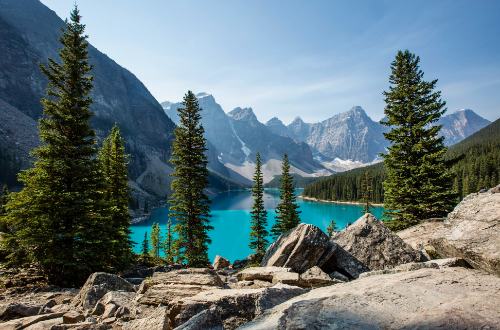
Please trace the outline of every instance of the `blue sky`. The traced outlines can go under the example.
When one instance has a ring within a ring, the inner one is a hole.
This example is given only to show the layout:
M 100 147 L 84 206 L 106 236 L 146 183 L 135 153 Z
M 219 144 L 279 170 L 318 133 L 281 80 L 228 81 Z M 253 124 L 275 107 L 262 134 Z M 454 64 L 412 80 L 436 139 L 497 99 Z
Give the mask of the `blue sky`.
M 389 65 L 398 49 L 409 49 L 421 57 L 421 65 L 427 80 L 439 78 L 438 86 L 450 112 L 463 108 L 470 108 L 491 121 L 498 118 L 500 111 L 500 1 L 492 0 L 349 1 L 247 0 L 141 0 L 78 0 L 78 4 L 92 44 L 135 74 L 160 102 L 180 100 L 186 90 L 210 92 L 227 112 L 238 106 L 251 106 L 262 122 L 276 115 L 286 123 L 298 116 L 309 122 L 318 121 L 349 109 L 354 105 L 361 105 L 374 120 L 382 118 L 384 105 L 382 93 L 388 86 Z M 61 17 L 67 16 L 75 0 L 41 0 Z

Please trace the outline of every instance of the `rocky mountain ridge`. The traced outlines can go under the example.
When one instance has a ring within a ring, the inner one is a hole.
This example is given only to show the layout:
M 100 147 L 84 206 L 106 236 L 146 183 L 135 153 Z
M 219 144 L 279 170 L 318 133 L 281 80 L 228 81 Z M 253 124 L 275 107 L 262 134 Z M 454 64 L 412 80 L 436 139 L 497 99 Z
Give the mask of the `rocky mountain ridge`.
M 331 173 L 315 160 L 309 146 L 303 142 L 297 142 L 290 138 L 273 133 L 268 127 L 260 122 L 251 108 L 236 108 L 226 114 L 212 95 L 205 93 L 198 93 L 197 97 L 202 111 L 202 123 L 205 129 L 205 135 L 212 148 L 209 147 L 209 154 L 216 155 L 218 162 L 230 171 L 230 177 L 234 178 L 235 174 L 245 178 L 248 182 L 252 179 L 255 163 L 256 152 L 260 152 L 263 163 L 264 181 L 268 182 L 276 175 L 280 174 L 281 159 L 285 153 L 289 156 L 292 167 L 292 172 L 305 176 L 325 175 Z M 177 109 L 181 107 L 181 103 L 163 102 L 163 108 L 165 112 L 174 122 L 178 123 Z

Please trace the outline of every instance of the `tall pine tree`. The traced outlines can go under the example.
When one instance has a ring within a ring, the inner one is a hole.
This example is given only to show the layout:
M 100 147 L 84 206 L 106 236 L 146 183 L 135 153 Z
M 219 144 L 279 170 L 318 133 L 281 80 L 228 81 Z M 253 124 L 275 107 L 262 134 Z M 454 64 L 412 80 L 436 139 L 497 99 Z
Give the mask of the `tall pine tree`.
M 369 172 L 370 171 L 365 171 L 365 172 L 362 176 L 361 181 L 362 179 L 361 187 L 362 191 L 363 209 L 363 213 L 370 213 L 372 205 L 371 206 L 372 191 L 373 193 L 372 187 L 371 176 Z
M 189 267 L 204 267 L 209 263 L 207 250 L 210 242 L 208 231 L 213 228 L 209 225 L 209 200 L 204 191 L 208 184 L 207 158 L 205 154 L 206 148 L 206 141 L 204 137 L 204 130 L 201 124 L 201 116 L 197 98 L 192 92 L 188 91 L 183 100 L 183 106 L 178 111 L 180 121 L 174 132 L 175 136 L 172 149 L 171 163 L 175 167 L 172 175 L 174 179 L 171 184 L 172 193 L 169 201 L 170 211 L 169 216 L 176 222 L 175 229 L 177 236 L 175 247 L 181 262 L 186 262 Z
M 43 108 L 43 115 L 39 122 L 41 145 L 33 153 L 35 160 L 33 168 L 20 172 L 19 179 L 24 185 L 23 190 L 15 194 L 6 206 L 8 221 L 15 231 L 12 237 L 26 253 L 29 261 L 37 263 L 45 272 L 52 283 L 64 286 L 79 284 L 87 278 L 89 274 L 97 270 L 105 270 L 107 249 L 105 243 L 106 238 L 101 235 L 105 218 L 101 217 L 102 210 L 99 179 L 95 157 L 96 153 L 95 134 L 89 123 L 92 114 L 89 108 L 92 101 L 89 95 L 92 87 L 91 67 L 88 62 L 87 37 L 84 33 L 85 26 L 81 24 L 79 10 L 75 7 L 60 39 L 63 48 L 59 51 L 60 63 L 50 59 L 48 65 L 41 67 L 49 82 L 46 97 L 42 100 Z
M 149 245 L 148 234 L 146 231 L 144 234 L 144 237 L 141 248 L 141 258 L 143 262 L 143 263 L 147 263 L 149 259 Z
M 174 262 L 175 256 L 173 242 L 172 223 L 171 219 L 168 219 L 167 224 L 167 231 L 165 240 L 164 244 L 163 244 L 165 257 L 167 264 L 173 264 Z
M 150 238 L 152 247 L 151 246 L 151 253 L 152 257 L 157 258 L 161 257 L 160 256 L 161 242 L 161 235 L 159 223 L 154 222 L 151 228 L 151 234 Z
M 293 178 L 290 173 L 290 166 L 287 154 L 285 154 L 282 163 L 282 173 L 280 181 L 280 201 L 276 209 L 277 216 L 276 217 L 276 221 L 271 230 L 273 237 L 276 238 L 280 235 L 296 227 L 300 222 L 298 207 L 294 190 Z
M 118 270 L 122 270 L 128 266 L 132 261 L 133 256 L 132 249 L 132 242 L 130 238 L 130 228 L 131 221 L 128 206 L 130 196 L 128 187 L 127 156 L 125 152 L 125 143 L 120 133 L 119 127 L 115 124 L 110 133 L 104 140 L 98 155 L 99 166 L 104 186 L 104 192 L 103 196 L 109 219 L 106 222 L 106 230 L 109 247 L 108 261 L 111 269 Z
M 267 212 L 264 206 L 264 201 L 263 197 L 264 191 L 263 176 L 261 168 L 262 167 L 260 155 L 258 152 L 256 158 L 256 164 L 254 178 L 253 176 L 254 184 L 252 189 L 253 201 L 253 205 L 251 213 L 251 219 L 250 248 L 254 250 L 255 256 L 255 260 L 260 263 L 265 253 L 268 242 L 266 238 L 268 234 L 266 229 L 267 223 Z
M 446 148 L 443 143 L 444 138 L 439 136 L 441 126 L 435 124 L 445 111 L 445 102 L 441 100 L 441 93 L 435 90 L 437 79 L 429 82 L 423 80 L 423 73 L 419 66 L 419 58 L 407 50 L 398 52 L 391 66 L 390 84 L 389 91 L 384 92 L 386 105 L 385 109 L 386 119 L 383 123 L 392 129 L 384 135 L 391 143 L 387 153 L 384 157 L 384 164 L 387 173 L 387 177 L 384 183 L 385 195 L 384 205 L 395 226 L 400 228 L 414 224 L 420 219 L 444 216 L 450 211 L 454 204 L 455 195 L 452 191 L 452 177 L 443 158 Z

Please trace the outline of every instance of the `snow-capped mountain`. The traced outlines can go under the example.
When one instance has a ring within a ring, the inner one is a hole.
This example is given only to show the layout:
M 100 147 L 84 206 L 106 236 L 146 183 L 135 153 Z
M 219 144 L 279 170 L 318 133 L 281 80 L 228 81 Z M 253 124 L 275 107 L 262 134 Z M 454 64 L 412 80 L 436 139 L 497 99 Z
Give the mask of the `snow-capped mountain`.
M 280 134 L 291 136 L 297 141 L 305 141 L 312 149 L 317 159 L 321 160 L 325 167 L 337 171 L 341 168 L 348 169 L 370 163 L 379 160 L 379 154 L 385 151 L 388 144 L 383 135 L 389 128 L 372 120 L 361 107 L 356 106 L 346 112 L 341 113 L 319 123 L 305 123 L 299 116 L 287 126 L 287 132 Z M 453 145 L 491 123 L 469 109 L 459 111 L 443 116 L 437 124 L 442 125 L 441 133 L 445 138 L 445 145 Z
M 323 167 L 319 162 L 314 159 L 311 149 L 305 142 L 295 141 L 292 138 L 276 134 L 268 127 L 259 121 L 251 108 L 236 108 L 226 114 L 211 94 L 199 93 L 197 97 L 202 111 L 202 123 L 205 129 L 205 135 L 209 143 L 209 155 L 216 154 L 218 162 L 234 173 L 249 180 L 253 177 L 255 154 L 260 152 L 263 163 L 264 178 L 266 182 L 271 180 L 274 175 L 280 174 L 281 159 L 285 153 L 288 154 L 292 167 L 292 171 L 303 176 L 328 175 L 332 172 Z M 163 102 L 162 105 L 166 114 L 177 124 L 179 120 L 176 110 L 183 105 L 181 103 Z

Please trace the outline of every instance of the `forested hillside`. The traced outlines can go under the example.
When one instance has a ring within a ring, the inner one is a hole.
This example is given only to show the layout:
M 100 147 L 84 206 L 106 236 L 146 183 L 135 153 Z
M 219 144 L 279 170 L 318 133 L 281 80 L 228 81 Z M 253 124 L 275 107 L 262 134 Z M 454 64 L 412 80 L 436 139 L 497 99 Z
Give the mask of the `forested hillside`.
M 445 158 L 450 162 L 452 171 L 454 175 L 454 187 L 460 199 L 470 193 L 479 191 L 480 189 L 492 187 L 499 183 L 500 173 L 500 118 L 494 122 L 454 146 L 450 147 Z M 370 174 L 373 193 L 370 200 L 377 203 L 383 202 L 383 189 L 382 184 L 385 178 L 383 163 L 373 165 L 339 173 L 317 181 L 305 187 L 303 194 L 304 196 L 327 200 L 350 201 L 360 201 L 362 197 L 362 176 L 368 170 Z
M 479 191 L 480 189 L 492 187 L 496 185 L 500 182 L 500 118 L 496 121 L 457 144 L 453 146 L 448 150 L 447 159 L 451 161 L 457 161 L 452 166 L 452 170 L 455 174 L 454 183 L 454 188 L 459 195 L 460 199 L 470 193 Z

